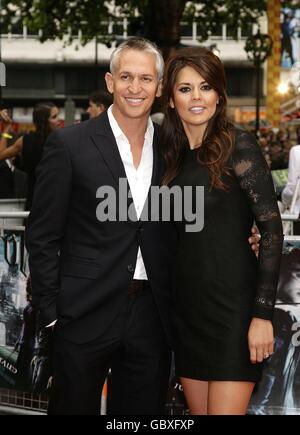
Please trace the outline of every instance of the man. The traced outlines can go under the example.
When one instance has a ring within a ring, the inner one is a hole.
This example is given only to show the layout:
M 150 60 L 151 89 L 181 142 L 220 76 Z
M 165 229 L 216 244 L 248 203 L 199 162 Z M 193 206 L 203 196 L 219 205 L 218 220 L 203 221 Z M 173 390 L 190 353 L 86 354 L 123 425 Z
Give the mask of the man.
M 45 148 L 44 158 L 39 168 L 34 200 L 27 230 L 27 246 L 30 256 L 30 266 L 34 300 L 40 308 L 43 327 L 48 326 L 58 319 L 54 329 L 54 385 L 49 407 L 49 414 L 99 414 L 101 389 L 110 366 L 112 370 L 111 399 L 111 413 L 126 414 L 162 414 L 167 389 L 170 359 L 170 337 L 169 316 L 170 300 L 169 277 L 174 249 L 175 236 L 169 223 L 132 221 L 118 222 L 98 222 L 96 215 L 98 203 L 96 192 L 100 186 L 111 186 L 118 193 L 119 178 L 127 179 L 130 186 L 137 217 L 141 214 L 150 185 L 159 185 L 163 172 L 163 162 L 159 156 L 157 132 L 149 117 L 154 98 L 160 95 L 160 84 L 163 72 L 163 60 L 158 50 L 148 41 L 132 39 L 119 46 L 111 58 L 111 72 L 105 75 L 109 91 L 114 94 L 114 104 L 109 111 L 90 121 L 58 131 L 51 135 Z M 117 204 L 116 213 L 120 212 Z
M 96 91 L 89 96 L 89 105 L 87 111 L 88 115 L 89 113 L 90 118 L 94 118 L 98 116 L 106 110 L 107 110 L 112 103 L 112 98 L 110 94 L 104 91 Z
M 155 45 L 141 38 L 132 38 L 120 45 L 111 56 L 110 72 L 106 74 L 107 87 L 114 97 L 113 106 L 97 118 L 56 132 L 50 136 L 38 174 L 33 205 L 27 229 L 27 247 L 29 251 L 33 296 L 40 309 L 43 326 L 49 326 L 58 320 L 54 328 L 54 385 L 49 407 L 49 414 L 99 414 L 101 389 L 110 367 L 112 371 L 110 390 L 110 414 L 162 414 L 167 391 L 170 361 L 171 332 L 169 311 L 171 307 L 170 294 L 171 272 L 176 244 L 176 236 L 172 225 L 167 222 L 153 222 L 140 219 L 144 204 L 150 205 L 149 187 L 159 185 L 164 172 L 163 163 L 158 146 L 158 133 L 149 116 L 155 97 L 159 96 L 163 69 L 163 60 Z M 131 195 L 126 196 L 126 210 L 131 208 L 136 219 L 121 219 L 123 210 L 118 201 L 112 206 L 117 218 L 114 222 L 97 220 L 99 205 L 99 187 L 108 187 L 120 196 L 120 178 L 130 187 Z

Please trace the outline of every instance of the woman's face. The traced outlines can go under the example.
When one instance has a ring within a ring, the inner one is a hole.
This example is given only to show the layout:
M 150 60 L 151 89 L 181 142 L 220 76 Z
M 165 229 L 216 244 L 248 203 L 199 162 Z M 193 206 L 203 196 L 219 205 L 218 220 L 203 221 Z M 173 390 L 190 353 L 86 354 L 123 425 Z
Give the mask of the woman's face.
M 287 303 L 300 303 L 300 265 L 293 262 L 293 267 L 291 268 L 287 267 L 287 269 L 282 271 L 280 278 L 278 287 L 278 291 L 280 299 Z M 297 255 L 299 259 L 300 255 Z
M 170 106 L 176 109 L 184 127 L 190 128 L 198 126 L 205 130 L 209 121 L 215 114 L 219 98 L 218 94 L 195 69 L 189 66 L 185 66 L 179 73 L 177 77 L 173 92 L 174 97 L 170 102 Z
M 59 128 L 60 124 L 59 113 L 59 109 L 56 107 L 52 107 L 50 113 L 49 121 L 49 125 L 51 130 L 55 130 L 55 129 Z

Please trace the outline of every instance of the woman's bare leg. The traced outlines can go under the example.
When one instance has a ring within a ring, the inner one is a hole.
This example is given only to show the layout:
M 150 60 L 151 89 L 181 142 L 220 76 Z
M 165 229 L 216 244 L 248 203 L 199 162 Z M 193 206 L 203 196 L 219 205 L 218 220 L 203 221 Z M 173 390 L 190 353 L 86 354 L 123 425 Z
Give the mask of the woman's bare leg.
M 255 384 L 250 382 L 239 382 L 227 381 L 223 382 L 213 381 L 209 382 L 208 399 L 208 415 L 245 415 L 248 407 Z
M 247 410 L 248 406 L 255 384 L 250 382 L 216 381 L 212 381 L 208 382 L 185 378 L 181 378 L 181 382 L 190 412 L 190 415 L 245 415 Z
M 207 415 L 208 390 L 208 382 L 196 380 L 185 378 L 180 378 L 181 382 L 187 403 L 190 411 L 190 415 Z

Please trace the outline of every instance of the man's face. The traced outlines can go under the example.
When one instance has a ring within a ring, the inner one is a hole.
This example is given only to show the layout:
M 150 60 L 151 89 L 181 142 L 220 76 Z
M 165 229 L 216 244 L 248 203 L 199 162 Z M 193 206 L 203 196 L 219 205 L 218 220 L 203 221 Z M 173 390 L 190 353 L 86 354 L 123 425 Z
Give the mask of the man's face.
M 103 105 L 97 106 L 93 101 L 89 100 L 89 105 L 87 110 L 88 114 L 89 112 L 90 118 L 95 118 L 101 114 L 105 109 Z
M 158 75 L 156 67 L 156 58 L 154 54 L 132 49 L 133 50 L 127 50 L 121 54 L 117 67 L 113 74 L 107 73 L 105 77 L 108 91 L 114 95 L 113 109 L 114 115 L 126 119 L 136 119 L 147 118 L 150 114 L 155 98 L 161 95 L 161 84 L 158 79 Z

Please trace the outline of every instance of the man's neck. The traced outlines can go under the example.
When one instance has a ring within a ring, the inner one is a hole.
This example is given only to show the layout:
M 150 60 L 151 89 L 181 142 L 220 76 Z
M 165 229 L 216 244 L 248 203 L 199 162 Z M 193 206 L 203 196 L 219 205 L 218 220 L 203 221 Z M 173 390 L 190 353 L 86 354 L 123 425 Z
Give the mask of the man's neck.
M 139 138 L 144 138 L 146 133 L 149 119 L 149 115 L 145 116 L 141 118 L 128 118 L 122 115 L 118 110 L 114 110 L 114 105 L 112 108 L 112 113 L 118 124 L 130 143 L 135 141 Z

